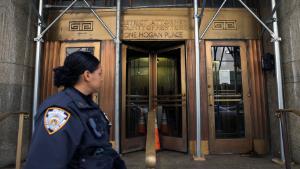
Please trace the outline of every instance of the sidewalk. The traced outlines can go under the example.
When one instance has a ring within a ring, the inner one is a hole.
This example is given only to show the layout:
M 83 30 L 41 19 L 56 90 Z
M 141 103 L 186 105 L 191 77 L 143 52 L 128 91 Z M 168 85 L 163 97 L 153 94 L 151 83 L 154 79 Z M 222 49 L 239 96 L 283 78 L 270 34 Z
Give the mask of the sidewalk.
M 188 154 L 173 152 L 164 151 L 158 153 L 157 165 L 157 169 L 284 169 L 284 167 L 276 164 L 272 163 L 269 157 L 262 158 L 248 157 L 244 157 L 237 155 L 212 155 L 206 156 L 206 161 L 193 161 Z M 143 150 L 139 152 L 129 153 L 122 156 L 126 163 L 128 169 L 145 169 L 145 155 Z M 293 165 L 291 169 L 300 169 L 300 165 Z M 14 167 L 9 168 L 0 168 L 1 169 L 14 169 Z
M 181 153 L 164 151 L 158 153 L 157 165 L 157 169 L 281 169 L 285 167 L 272 163 L 270 158 L 266 157 L 264 158 L 246 157 L 242 157 L 238 155 L 212 155 L 206 156 L 206 161 L 200 162 L 202 161 L 195 161 L 191 160 L 189 155 Z M 145 169 L 145 155 L 142 151 L 140 152 L 130 153 L 122 156 L 126 163 L 129 169 Z M 300 165 L 294 165 L 291 169 L 300 169 Z

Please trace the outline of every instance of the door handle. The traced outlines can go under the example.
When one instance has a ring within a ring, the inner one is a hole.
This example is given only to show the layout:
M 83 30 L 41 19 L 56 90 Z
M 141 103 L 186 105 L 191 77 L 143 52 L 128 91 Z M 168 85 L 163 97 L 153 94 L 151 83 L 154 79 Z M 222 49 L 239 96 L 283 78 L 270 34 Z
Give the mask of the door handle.
M 211 94 L 209 94 L 209 106 L 213 106 L 213 95 Z

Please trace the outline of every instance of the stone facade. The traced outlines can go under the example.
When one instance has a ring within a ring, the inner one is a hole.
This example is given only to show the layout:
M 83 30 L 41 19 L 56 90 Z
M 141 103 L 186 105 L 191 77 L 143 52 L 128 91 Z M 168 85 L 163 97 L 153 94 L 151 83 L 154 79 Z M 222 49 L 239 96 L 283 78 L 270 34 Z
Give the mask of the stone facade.
M 281 36 L 283 37 L 281 49 L 283 69 L 284 73 L 284 82 L 285 102 L 286 108 L 295 109 L 300 110 L 300 103 L 299 105 L 300 97 L 300 42 L 300 0 L 288 0 L 281 3 L 279 14 L 280 18 L 280 22 L 279 29 L 280 27 Z M 294 160 L 299 163 L 300 161 L 300 135 L 299 131 L 300 127 L 300 116 L 290 115 L 288 121 L 290 134 L 289 132 L 292 154 Z
M 0 112 L 17 112 L 22 111 L 31 112 L 32 104 L 33 79 L 34 71 L 34 59 L 35 51 L 33 39 L 36 32 L 35 28 L 36 20 L 33 8 L 31 1 L 19 0 L 0 0 L 0 96 Z M 300 0 L 286 0 L 281 3 L 278 13 L 280 37 L 282 38 L 281 45 L 282 64 L 283 72 L 285 100 L 286 108 L 296 109 L 300 110 L 300 54 Z M 12 116 L 0 122 L 0 167 L 14 163 L 17 138 L 18 120 L 17 116 Z M 275 72 L 266 72 L 266 85 L 268 96 L 268 102 L 270 142 L 271 152 L 274 156 L 279 156 L 280 151 L 279 132 L 278 120 L 274 117 L 274 112 L 277 108 L 276 81 Z M 300 163 L 300 136 L 299 132 L 300 124 L 300 118 L 294 115 L 290 115 L 288 120 L 289 124 L 289 133 L 292 152 L 294 161 Z M 260 14 L 264 22 L 271 17 L 271 0 L 260 1 Z M 273 45 L 267 31 L 262 34 L 263 42 L 263 53 L 273 53 Z M 30 120 L 25 120 L 24 147 L 23 153 L 27 151 L 30 133 Z
M 17 0 L 0 0 L 0 77 L 0 113 L 9 112 L 9 113 L 22 111 L 31 112 L 32 106 L 32 101 L 34 66 L 34 44 L 33 40 L 35 32 L 36 32 L 34 26 L 35 22 L 31 1 Z M 0 122 L 0 131 L 1 135 L 0 140 L 0 167 L 6 165 L 15 163 L 16 144 L 17 142 L 18 117 L 14 115 Z M 30 133 L 30 120 L 25 120 L 24 141 L 24 152 L 27 151 Z

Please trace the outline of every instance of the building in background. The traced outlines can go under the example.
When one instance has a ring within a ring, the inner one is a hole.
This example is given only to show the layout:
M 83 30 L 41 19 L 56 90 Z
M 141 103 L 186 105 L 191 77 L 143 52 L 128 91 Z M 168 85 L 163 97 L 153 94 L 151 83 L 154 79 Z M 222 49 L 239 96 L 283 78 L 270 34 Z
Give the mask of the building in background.
M 237 1 L 229 0 L 204 37 L 200 45 L 201 103 L 195 102 L 195 61 L 193 1 L 189 0 L 137 1 L 123 0 L 121 16 L 121 38 L 122 44 L 120 68 L 120 120 L 118 125 L 113 123 L 111 139 L 115 143 L 115 127 L 119 125 L 120 151 L 124 153 L 145 149 L 146 123 L 147 112 L 156 109 L 162 149 L 184 152 L 195 154 L 196 126 L 196 104 L 201 104 L 201 127 L 202 137 L 201 146 L 203 154 L 245 153 L 271 154 L 279 157 L 280 142 L 278 122 L 273 113 L 277 107 L 275 70 L 263 71 L 262 57 L 269 53 L 274 54 L 270 36 L 247 10 Z M 115 43 L 94 15 L 80 1 L 49 29 L 43 40 L 43 52 L 41 61 L 40 102 L 59 90 L 53 86 L 53 68 L 62 64 L 67 54 L 79 50 L 90 51 L 101 60 L 103 71 L 103 82 L 99 93 L 93 97 L 114 123 L 115 113 Z M 0 112 L 32 111 L 32 101 L 35 52 L 34 54 L 37 18 L 37 4 L 15 0 L 0 2 L 1 38 L 0 63 L 1 89 Z M 289 0 L 289 2 L 281 2 L 278 9 L 280 28 L 282 62 L 286 108 L 299 109 L 299 69 L 298 42 L 300 38 L 299 29 L 300 2 L 296 0 Z M 14 162 L 17 136 L 17 116 L 12 116 L 0 122 L 0 152 L 6 152 L 0 154 L 0 167 Z M 116 33 L 116 1 L 104 0 L 88 1 L 114 34 Z M 69 0 L 49 0 L 44 2 L 44 27 L 53 20 L 73 1 Z M 292 115 L 289 118 L 289 132 L 293 158 L 296 162 L 300 162 L 299 133 L 299 117 Z M 271 4 L 269 0 L 259 1 L 248 0 L 244 2 L 271 27 Z M 207 0 L 200 28 L 201 33 L 221 4 L 220 0 Z M 31 121 L 26 120 L 24 155 L 30 139 Z M 199 1 L 200 7 L 203 1 Z

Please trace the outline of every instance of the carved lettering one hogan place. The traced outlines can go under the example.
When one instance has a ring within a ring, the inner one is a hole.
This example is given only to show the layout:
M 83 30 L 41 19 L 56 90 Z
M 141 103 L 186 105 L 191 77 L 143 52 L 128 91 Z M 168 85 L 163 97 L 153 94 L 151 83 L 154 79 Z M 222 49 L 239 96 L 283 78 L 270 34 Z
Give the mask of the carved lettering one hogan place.
M 126 20 L 124 21 L 122 30 L 124 30 L 123 34 L 123 38 L 126 39 L 179 39 L 184 37 L 184 32 L 188 30 L 188 24 L 186 20 L 182 19 L 157 19 L 153 20 L 149 19 L 139 19 L 141 20 L 135 19 L 137 20 Z

